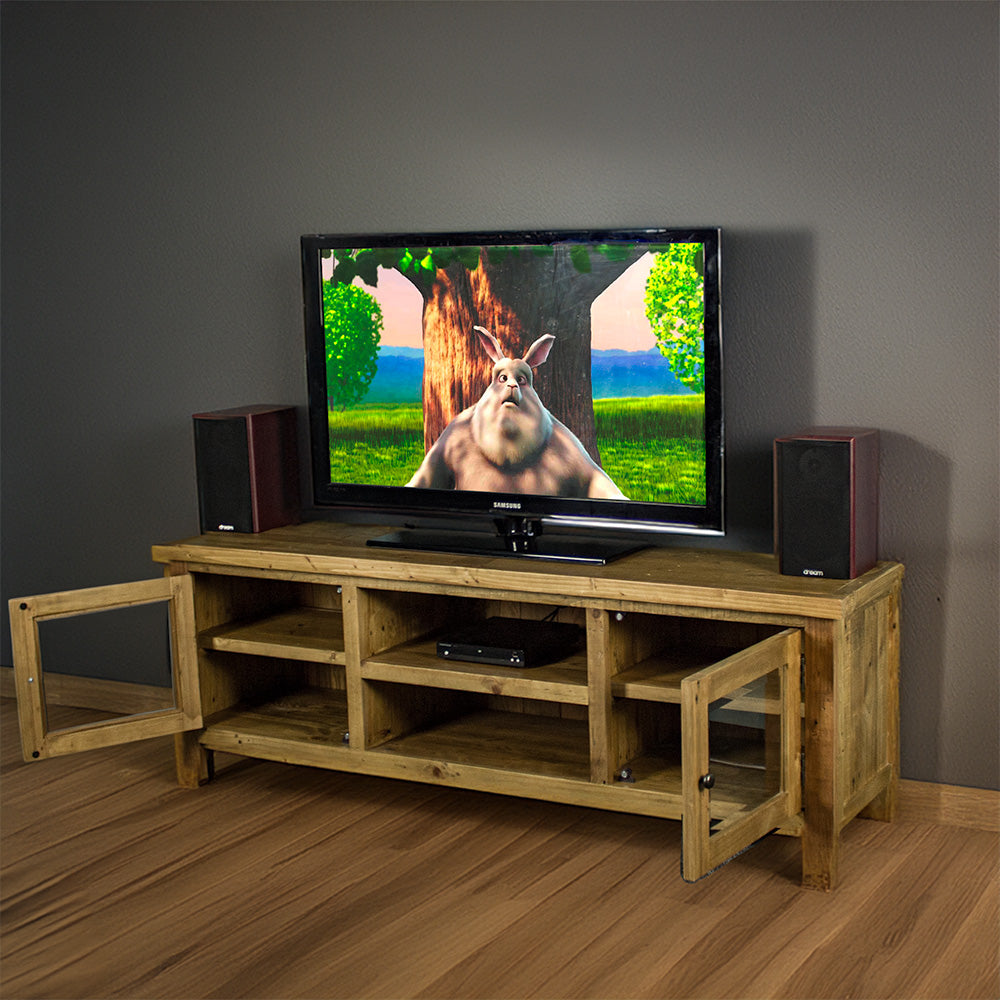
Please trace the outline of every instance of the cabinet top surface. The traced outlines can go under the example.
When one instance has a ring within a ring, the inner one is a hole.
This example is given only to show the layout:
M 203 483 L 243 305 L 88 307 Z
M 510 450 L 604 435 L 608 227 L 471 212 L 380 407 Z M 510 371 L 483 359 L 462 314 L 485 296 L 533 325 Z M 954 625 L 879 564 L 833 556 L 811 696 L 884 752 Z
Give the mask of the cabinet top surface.
M 899 586 L 903 566 L 884 562 L 854 580 L 809 579 L 780 575 L 774 555 L 713 549 L 647 548 L 605 565 L 581 564 L 529 559 L 375 548 L 366 544 L 367 539 L 384 532 L 385 527 L 309 522 L 254 534 L 211 533 L 170 544 L 154 545 L 153 561 L 184 564 L 199 569 L 247 570 L 249 575 L 299 576 L 321 582 L 328 577 L 331 584 L 359 579 L 457 589 L 464 588 L 563 596 L 594 603 L 625 601 L 842 619 L 854 608 Z

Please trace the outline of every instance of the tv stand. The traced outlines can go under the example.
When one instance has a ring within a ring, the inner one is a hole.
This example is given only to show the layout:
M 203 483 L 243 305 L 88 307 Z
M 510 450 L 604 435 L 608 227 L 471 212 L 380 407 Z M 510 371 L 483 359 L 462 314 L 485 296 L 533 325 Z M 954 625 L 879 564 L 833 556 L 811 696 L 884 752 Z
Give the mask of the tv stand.
M 493 520 L 497 533 L 409 528 L 369 538 L 367 544 L 372 546 L 432 552 L 470 554 L 492 556 L 511 556 L 531 559 L 604 565 L 647 546 L 626 541 L 598 538 L 587 535 L 569 536 L 544 533 L 541 519 L 509 515 Z
M 803 885 L 827 890 L 837 884 L 841 829 L 858 814 L 886 820 L 893 816 L 898 778 L 899 564 L 883 563 L 853 581 L 813 580 L 782 576 L 769 554 L 648 548 L 605 566 L 394 550 L 368 545 L 373 529 L 318 522 L 279 528 L 257 535 L 209 534 L 152 549 L 166 571 L 162 580 L 14 600 L 10 605 L 24 757 L 31 759 L 174 731 L 178 782 L 191 788 L 212 777 L 216 752 L 530 798 L 682 821 L 683 878 L 699 879 L 769 832 L 801 837 Z M 176 708 L 113 724 L 47 732 L 37 626 L 44 618 L 164 599 L 172 609 Z M 569 622 L 583 628 L 583 646 L 530 670 L 436 656 L 436 637 L 492 616 Z

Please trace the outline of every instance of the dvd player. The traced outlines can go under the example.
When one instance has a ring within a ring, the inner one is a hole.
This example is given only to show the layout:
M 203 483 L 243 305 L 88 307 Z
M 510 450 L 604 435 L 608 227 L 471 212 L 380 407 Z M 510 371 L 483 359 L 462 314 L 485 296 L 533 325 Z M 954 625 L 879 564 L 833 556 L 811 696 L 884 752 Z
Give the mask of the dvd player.
M 447 634 L 437 641 L 437 654 L 440 658 L 520 668 L 536 667 L 563 658 L 576 650 L 583 633 L 582 627 L 571 623 L 498 617 L 491 617 Z

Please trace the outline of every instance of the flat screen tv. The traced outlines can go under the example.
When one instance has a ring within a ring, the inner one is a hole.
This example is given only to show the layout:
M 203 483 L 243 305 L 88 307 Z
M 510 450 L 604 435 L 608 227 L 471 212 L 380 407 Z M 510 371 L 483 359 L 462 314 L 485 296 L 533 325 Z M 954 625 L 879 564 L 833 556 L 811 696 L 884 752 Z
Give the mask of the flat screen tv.
M 372 544 L 602 562 L 649 543 L 647 532 L 724 533 L 724 452 L 719 229 L 659 229 L 630 230 L 311 235 L 301 237 L 314 503 L 319 507 L 374 514 L 403 529 L 372 540 Z

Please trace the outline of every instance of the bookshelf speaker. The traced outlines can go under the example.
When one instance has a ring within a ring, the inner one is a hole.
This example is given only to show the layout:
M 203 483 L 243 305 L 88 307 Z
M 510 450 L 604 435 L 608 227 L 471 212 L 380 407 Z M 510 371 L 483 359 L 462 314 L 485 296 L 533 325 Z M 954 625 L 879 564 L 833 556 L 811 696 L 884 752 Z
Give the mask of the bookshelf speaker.
M 193 414 L 200 524 L 203 531 L 259 532 L 298 521 L 300 506 L 296 417 L 294 408 L 286 406 L 255 405 Z
M 877 559 L 878 492 L 878 431 L 865 428 L 814 428 L 789 437 L 774 439 L 775 516 L 775 541 L 781 573 L 788 575 L 852 579 L 874 566 Z

